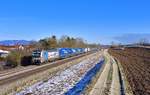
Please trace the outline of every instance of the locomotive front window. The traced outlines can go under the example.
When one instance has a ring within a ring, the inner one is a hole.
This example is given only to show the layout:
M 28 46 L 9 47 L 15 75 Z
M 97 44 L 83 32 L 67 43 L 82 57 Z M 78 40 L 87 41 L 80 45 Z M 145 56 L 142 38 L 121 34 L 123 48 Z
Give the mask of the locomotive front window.
M 41 53 L 33 53 L 32 56 L 33 57 L 37 58 L 40 57 Z

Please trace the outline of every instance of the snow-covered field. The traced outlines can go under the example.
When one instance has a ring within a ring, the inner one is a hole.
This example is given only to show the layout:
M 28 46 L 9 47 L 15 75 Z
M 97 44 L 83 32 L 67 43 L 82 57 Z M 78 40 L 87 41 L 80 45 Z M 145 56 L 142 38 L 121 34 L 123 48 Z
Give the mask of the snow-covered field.
M 28 94 L 39 95 L 62 95 L 74 86 L 77 82 L 81 80 L 81 79 L 86 73 L 87 72 L 100 61 L 99 58 L 92 56 L 94 57 L 89 58 L 86 60 L 84 60 L 77 64 L 70 67 L 65 70 L 61 71 L 59 71 L 55 74 L 49 77 L 48 80 L 42 81 L 35 84 L 31 86 L 16 94 L 17 95 L 24 95 Z

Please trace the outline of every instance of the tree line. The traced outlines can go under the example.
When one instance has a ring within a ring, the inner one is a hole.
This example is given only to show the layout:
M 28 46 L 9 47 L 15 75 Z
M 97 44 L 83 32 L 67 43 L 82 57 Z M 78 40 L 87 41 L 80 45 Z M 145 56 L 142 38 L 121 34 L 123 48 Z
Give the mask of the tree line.
M 42 39 L 41 39 L 37 42 L 32 43 L 33 45 L 34 46 L 39 49 L 46 49 L 57 48 L 61 47 L 76 48 L 82 48 L 91 47 L 95 47 L 99 45 L 97 44 L 89 44 L 86 42 L 87 41 L 79 37 L 76 38 L 67 36 L 66 35 L 61 37 L 61 38 L 58 39 L 54 34 L 53 36 Z
M 64 48 L 62 47 L 67 48 L 85 48 L 89 47 L 90 48 L 94 48 L 99 47 L 99 44 L 90 44 L 86 42 L 87 41 L 79 37 L 76 38 L 67 36 L 62 36 L 62 37 L 58 39 L 54 34 L 53 36 L 44 38 L 39 40 L 40 41 L 32 41 L 30 45 L 32 47 L 29 49 L 20 50 L 18 49 L 10 52 L 10 54 L 5 58 L 0 58 L 0 60 L 2 60 L 6 61 L 7 65 L 7 66 L 12 67 L 20 66 L 23 65 L 27 65 L 31 63 L 32 62 L 32 58 L 31 53 L 32 55 L 32 50 L 37 49 L 44 49 L 44 50 L 56 48 Z M 0 65 L 0 69 L 1 71 L 1 67 Z

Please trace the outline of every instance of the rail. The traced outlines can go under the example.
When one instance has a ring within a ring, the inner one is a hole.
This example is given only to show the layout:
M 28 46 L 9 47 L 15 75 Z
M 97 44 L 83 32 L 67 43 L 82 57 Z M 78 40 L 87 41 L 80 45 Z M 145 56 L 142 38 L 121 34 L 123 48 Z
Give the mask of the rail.
M 45 64 L 40 66 L 35 67 L 35 68 L 22 71 L 16 73 L 6 76 L 0 77 L 0 85 L 2 85 L 10 83 L 19 79 L 22 78 L 35 74 L 46 70 L 48 69 L 52 69 L 51 68 L 59 66 L 63 64 L 64 63 L 69 62 L 73 60 L 77 59 L 86 55 L 88 55 L 96 52 L 97 51 L 93 51 L 86 53 L 75 56 L 61 60 L 56 61 L 49 64 Z

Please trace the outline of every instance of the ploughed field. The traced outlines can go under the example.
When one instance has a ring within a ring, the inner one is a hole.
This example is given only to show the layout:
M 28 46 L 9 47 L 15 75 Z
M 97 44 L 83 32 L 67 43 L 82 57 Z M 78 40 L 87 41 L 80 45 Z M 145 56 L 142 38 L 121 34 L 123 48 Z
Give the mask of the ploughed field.
M 121 64 L 124 70 L 124 72 L 130 85 L 132 90 L 135 95 L 150 95 L 150 49 L 146 48 L 133 48 L 117 49 L 111 48 L 110 50 L 109 48 L 109 53 L 117 59 Z

